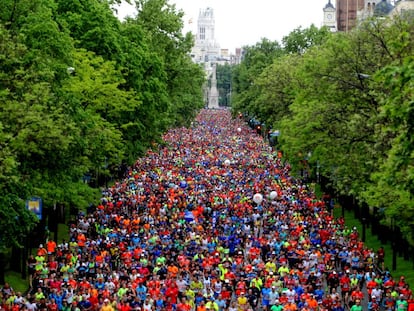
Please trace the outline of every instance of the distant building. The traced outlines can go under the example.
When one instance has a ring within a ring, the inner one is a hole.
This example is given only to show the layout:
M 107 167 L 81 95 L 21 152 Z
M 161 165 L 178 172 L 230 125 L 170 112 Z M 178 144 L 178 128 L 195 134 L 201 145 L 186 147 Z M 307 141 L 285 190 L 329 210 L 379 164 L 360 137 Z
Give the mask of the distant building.
M 357 21 L 358 23 L 366 19 L 374 16 L 374 13 L 376 9 L 377 4 L 383 0 L 366 0 L 362 2 L 364 3 L 363 7 L 358 9 L 357 14 Z
M 398 1 L 386 0 L 336 0 L 336 8 L 332 4 L 330 0 L 324 9 L 324 25 L 329 26 L 332 30 L 333 28 L 331 20 L 331 13 L 333 7 L 335 9 L 336 17 L 336 30 L 346 32 L 351 30 L 364 20 L 371 17 L 376 16 L 380 17 L 383 16 L 391 16 L 399 13 L 395 11 L 406 12 L 413 11 L 414 1 L 412 0 L 402 0 Z M 393 3 L 395 4 L 395 9 L 393 4 Z
M 365 0 L 336 0 L 337 23 L 337 27 L 338 31 L 345 31 L 345 32 L 349 31 L 357 25 L 357 19 L 358 11 L 363 10 L 365 4 Z
M 336 10 L 332 3 L 331 4 L 331 0 L 329 0 L 328 4 L 324 7 L 323 12 L 324 12 L 323 25 L 327 27 L 333 32 L 337 31 L 336 14 Z
M 414 1 L 412 0 L 404 0 L 396 2 L 395 7 L 391 12 L 390 15 L 392 17 L 399 15 L 404 16 L 408 16 L 412 18 L 414 18 Z
M 203 88 L 204 90 L 204 98 L 206 106 L 213 109 L 219 108 L 219 92 L 217 88 L 216 71 L 217 64 L 223 65 L 228 64 L 239 64 L 242 58 L 243 50 L 239 48 L 237 49 L 235 54 L 233 54 L 227 49 L 221 49 L 215 37 L 215 23 L 214 12 L 212 8 L 208 7 L 205 9 L 200 9 L 197 24 L 197 32 L 194 36 L 194 46 L 191 51 L 191 57 L 194 62 L 203 66 L 206 76 L 206 82 Z M 230 92 L 227 96 L 231 96 L 231 87 Z M 210 83 L 207 82 L 208 79 Z
M 215 38 L 215 23 L 214 12 L 212 8 L 208 7 L 208 8 L 200 10 L 197 25 L 197 32 L 195 38 L 195 44 L 192 50 L 191 54 L 194 62 L 199 63 L 203 63 L 215 61 L 220 57 L 220 47 Z

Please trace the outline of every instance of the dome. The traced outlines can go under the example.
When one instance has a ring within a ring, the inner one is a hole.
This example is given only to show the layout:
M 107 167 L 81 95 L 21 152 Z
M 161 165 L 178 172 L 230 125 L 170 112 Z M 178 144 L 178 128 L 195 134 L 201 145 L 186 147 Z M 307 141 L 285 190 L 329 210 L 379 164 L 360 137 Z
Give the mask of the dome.
M 374 13 L 375 16 L 385 16 L 389 14 L 393 9 L 394 8 L 387 0 L 383 0 L 380 2 L 375 6 Z

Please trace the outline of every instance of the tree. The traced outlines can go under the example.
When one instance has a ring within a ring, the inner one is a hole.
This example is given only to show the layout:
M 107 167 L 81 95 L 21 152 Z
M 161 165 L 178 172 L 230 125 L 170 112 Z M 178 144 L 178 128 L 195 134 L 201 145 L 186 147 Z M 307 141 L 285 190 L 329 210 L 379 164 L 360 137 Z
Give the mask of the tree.
M 303 30 L 302 27 L 299 27 L 290 32 L 287 36 L 283 37 L 282 42 L 283 47 L 285 52 L 292 54 L 302 54 L 306 52 L 306 50 L 314 46 L 322 45 L 331 34 L 331 32 L 328 27 L 324 27 L 318 28 L 312 24 L 311 26 Z
M 107 1 L 87 0 L 83 1 L 71 0 L 56 0 L 56 11 L 59 21 L 65 29 L 67 29 L 74 40 L 77 48 L 82 48 L 91 51 L 107 60 L 116 60 L 123 56 L 126 51 L 122 50 L 121 24 L 114 14 L 111 8 L 112 1 Z
M 139 39 L 145 38 L 145 46 L 147 50 L 148 59 L 141 64 L 143 78 L 128 81 L 135 84 L 134 89 L 150 89 L 157 93 L 157 96 L 142 98 L 143 104 L 141 113 L 146 123 L 146 127 L 152 127 L 151 133 L 155 133 L 150 142 L 157 141 L 162 132 L 169 126 L 189 124 L 188 120 L 194 117 L 196 112 L 203 106 L 201 87 L 204 81 L 204 73 L 201 68 L 191 62 L 189 54 L 193 41 L 191 34 L 182 35 L 183 21 L 183 11 L 177 12 L 175 6 L 169 4 L 164 0 L 144 0 L 136 1 L 137 17 L 128 19 L 125 23 L 125 33 L 131 43 L 137 42 L 139 33 Z M 130 30 L 138 28 L 137 32 Z M 147 92 L 141 95 L 146 96 Z
M 242 112 L 255 117 L 259 113 L 258 106 L 253 104 L 255 99 L 260 95 L 260 88 L 256 85 L 255 80 L 263 71 L 268 66 L 272 63 L 275 58 L 279 57 L 284 53 L 280 45 L 277 41 L 273 42 L 267 39 L 262 39 L 262 41 L 257 43 L 255 46 L 245 47 L 243 59 L 240 65 L 239 65 L 234 69 L 233 76 L 232 90 L 234 95 L 232 101 L 233 115 Z
M 413 143 L 414 131 L 413 96 L 414 60 L 413 56 L 414 47 L 411 38 L 414 33 L 414 26 L 412 21 L 403 18 L 394 20 L 387 30 L 387 35 L 382 41 L 386 47 L 392 61 L 376 73 L 372 79 L 382 87 L 377 93 L 381 106 L 379 119 L 382 123 L 376 135 L 379 141 L 386 139 L 389 147 L 385 156 L 381 160 L 379 168 L 372 175 L 372 182 L 363 195 L 365 200 L 372 206 L 384 208 L 386 220 L 395 219 L 398 226 L 403 234 L 411 244 L 414 244 L 414 222 L 412 221 L 414 213 L 413 197 L 414 191 L 413 183 L 414 169 L 413 162 L 414 154 Z
M 299 65 L 301 58 L 296 55 L 287 55 L 279 58 L 275 58 L 273 63 L 265 69 L 256 81 L 257 86 L 262 90 L 259 96 L 254 100 L 254 104 L 258 107 L 259 114 L 263 119 L 264 122 L 274 128 L 279 128 L 279 123 L 284 117 L 289 117 L 290 113 L 289 107 L 293 102 L 296 95 L 295 93 L 298 88 L 299 80 L 297 82 L 296 69 Z
M 37 221 L 34 214 L 25 209 L 25 200 L 28 194 L 27 188 L 24 183 L 24 176 L 19 169 L 19 157 L 13 145 L 13 133 L 9 131 L 10 122 L 15 120 L 10 120 L 12 116 L 7 116 L 3 114 L 3 109 L 8 103 L 12 89 L 14 84 L 12 78 L 15 72 L 9 73 L 12 68 L 20 66 L 20 57 L 25 54 L 26 50 L 25 46 L 16 40 L 14 40 L 7 29 L 0 24 L 0 83 L 2 87 L 0 90 L 0 100 L 2 104 L 0 111 L 0 152 L 0 190 L 2 194 L 0 200 L 0 284 L 4 284 L 4 255 L 10 247 L 17 247 L 21 246 L 22 240 L 34 226 Z
M 224 64 L 226 65 L 217 65 L 216 69 L 217 83 L 217 87 L 219 94 L 219 105 L 222 106 L 230 106 L 231 93 L 232 81 L 231 82 L 232 76 L 232 66 L 228 64 Z

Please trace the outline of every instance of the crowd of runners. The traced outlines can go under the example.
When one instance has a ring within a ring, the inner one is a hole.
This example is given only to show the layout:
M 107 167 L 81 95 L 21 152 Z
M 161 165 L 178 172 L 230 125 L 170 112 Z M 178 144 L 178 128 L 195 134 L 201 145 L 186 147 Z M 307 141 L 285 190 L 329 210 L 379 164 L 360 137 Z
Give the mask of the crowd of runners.
M 383 250 L 368 249 L 360 239 L 356 229 L 347 227 L 342 218 L 335 218 L 324 201 L 316 198 L 310 186 L 292 177 L 289 164 L 285 162 L 280 152 L 273 151 L 263 139 L 240 119 L 232 119 L 228 110 L 203 110 L 190 127 L 170 130 L 164 137 L 166 144 L 158 150 L 152 150 L 127 171 L 126 177 L 103 191 L 101 202 L 93 213 L 79 215 L 75 224 L 70 227 L 69 240 L 58 245 L 52 240 L 46 241 L 28 261 L 31 288 L 27 294 L 17 293 L 7 283 L 1 290 L 2 310 L 94 311 L 167 310 L 185 311 L 306 310 L 320 311 L 363 310 L 414 310 L 411 289 L 402 277 L 394 281 L 389 272 L 379 273 L 375 266 L 384 260 Z

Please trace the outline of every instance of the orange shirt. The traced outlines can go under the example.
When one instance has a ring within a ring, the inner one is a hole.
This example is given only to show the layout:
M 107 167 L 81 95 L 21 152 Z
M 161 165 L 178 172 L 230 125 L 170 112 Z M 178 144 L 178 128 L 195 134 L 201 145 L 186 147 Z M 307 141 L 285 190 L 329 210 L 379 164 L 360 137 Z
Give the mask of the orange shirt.
M 76 289 L 77 287 L 77 281 L 73 279 L 70 279 L 66 282 L 68 283 L 73 287 L 71 288 Z
M 177 309 L 181 311 L 181 310 L 184 311 L 190 311 L 191 309 L 191 305 L 187 303 L 181 303 L 177 305 Z
M 37 255 L 40 256 L 46 256 L 47 254 L 47 253 L 46 249 L 42 247 L 43 248 L 39 248 L 37 252 Z
M 49 240 L 46 244 L 47 252 L 50 253 L 54 253 L 56 249 L 56 245 L 57 246 L 55 241 L 51 240 Z
M 172 277 L 176 277 L 179 271 L 178 267 L 177 267 L 173 265 L 170 266 L 169 265 L 167 269 L 169 273 L 170 273 Z
M 85 246 L 86 238 L 84 234 L 82 233 L 81 233 L 77 236 L 77 240 L 78 246 L 82 247 Z
M 104 258 L 103 257 L 101 254 L 97 254 L 95 257 L 95 259 L 96 263 L 100 264 L 103 263 Z
M 283 311 L 284 310 L 293 311 L 297 311 L 298 309 L 296 304 L 292 303 L 287 303 L 284 307 Z
M 307 299 L 306 301 L 308 305 L 308 307 L 312 309 L 313 307 L 316 311 L 317 306 L 318 308 L 318 303 L 316 299 L 312 298 Z

